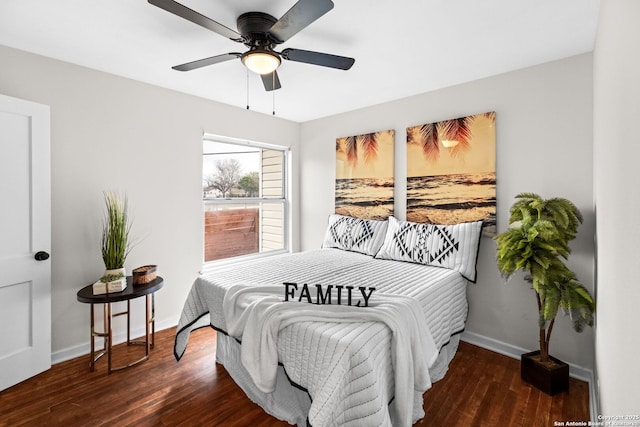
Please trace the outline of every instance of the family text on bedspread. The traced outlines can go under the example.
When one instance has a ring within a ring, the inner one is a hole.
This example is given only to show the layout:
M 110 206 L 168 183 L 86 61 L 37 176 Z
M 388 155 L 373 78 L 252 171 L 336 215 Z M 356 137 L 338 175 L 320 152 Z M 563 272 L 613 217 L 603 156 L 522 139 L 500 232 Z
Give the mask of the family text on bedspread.
M 370 298 L 373 292 L 377 288 L 370 287 L 366 288 L 361 286 L 357 288 L 361 293 L 363 300 L 359 300 L 353 305 L 353 290 L 356 288 L 352 286 L 332 285 L 327 285 L 324 293 L 322 284 L 315 284 L 316 296 L 315 305 L 325 304 L 332 305 L 332 291 L 335 287 L 336 305 L 342 305 L 342 290 L 345 289 L 346 295 L 346 305 L 360 307 L 362 302 L 364 301 L 363 307 L 368 307 Z M 293 301 L 313 303 L 309 287 L 306 283 L 302 284 L 301 292 L 296 300 L 295 293 L 298 289 L 298 284 L 291 282 L 284 282 L 285 290 L 285 301 Z

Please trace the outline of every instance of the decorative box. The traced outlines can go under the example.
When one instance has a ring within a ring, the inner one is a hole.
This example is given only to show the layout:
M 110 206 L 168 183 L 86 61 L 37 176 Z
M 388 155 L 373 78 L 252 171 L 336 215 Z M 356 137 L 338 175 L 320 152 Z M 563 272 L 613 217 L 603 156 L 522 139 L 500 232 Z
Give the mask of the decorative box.
M 132 278 L 133 284 L 145 284 L 150 282 L 154 280 L 157 276 L 157 265 L 147 265 L 136 268 L 132 271 Z
M 93 294 L 95 295 L 113 293 L 118 292 L 122 292 L 127 287 L 126 278 L 115 280 L 106 283 L 99 280 L 93 284 Z

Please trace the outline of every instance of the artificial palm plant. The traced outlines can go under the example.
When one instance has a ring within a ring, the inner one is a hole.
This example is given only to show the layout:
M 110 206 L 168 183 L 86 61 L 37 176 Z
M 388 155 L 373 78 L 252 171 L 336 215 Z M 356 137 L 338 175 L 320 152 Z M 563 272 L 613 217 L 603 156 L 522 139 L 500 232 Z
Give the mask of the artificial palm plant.
M 585 325 L 592 326 L 595 307 L 592 297 L 587 289 L 579 283 L 575 275 L 565 264 L 562 259 L 567 259 L 570 252 L 569 242 L 576 237 L 578 226 L 583 220 L 581 213 L 572 202 L 563 198 L 544 199 L 534 193 L 523 193 L 516 196 L 517 200 L 510 209 L 510 229 L 495 237 L 498 249 L 497 264 L 504 277 L 509 278 L 517 269 L 527 273 L 526 280 L 531 283 L 535 292 L 539 314 L 540 361 L 545 364 L 549 359 L 549 342 L 558 310 L 562 308 L 570 317 L 577 332 L 581 332 Z
M 130 246 L 129 235 L 131 227 L 128 214 L 128 204 L 127 197 L 113 192 L 105 192 L 105 206 L 106 208 L 101 241 L 103 261 L 107 270 L 115 270 L 123 268 L 127 256 L 130 250 Z

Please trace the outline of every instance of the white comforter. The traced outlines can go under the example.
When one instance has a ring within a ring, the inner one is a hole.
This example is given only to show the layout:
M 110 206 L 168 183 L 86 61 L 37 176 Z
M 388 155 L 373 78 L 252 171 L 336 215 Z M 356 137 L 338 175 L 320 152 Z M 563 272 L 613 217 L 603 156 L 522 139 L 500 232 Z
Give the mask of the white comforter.
M 394 375 L 395 391 L 392 405 L 391 418 L 396 426 L 410 426 L 412 422 L 414 390 L 421 393 L 432 387 L 428 369 L 436 360 L 438 353 L 420 305 L 414 298 L 401 295 L 385 294 L 373 294 L 367 308 L 341 305 L 318 305 L 292 301 L 282 303 L 284 286 L 264 286 L 254 287 L 237 285 L 227 291 L 223 304 L 229 335 L 242 340 L 241 360 L 257 387 L 266 394 L 275 391 L 278 362 L 277 340 L 280 330 L 292 324 L 300 322 L 361 323 L 365 321 L 381 322 L 389 328 L 392 334 L 390 353 Z M 342 377 L 335 377 L 332 382 L 342 382 Z M 316 289 L 310 290 L 314 301 Z M 314 381 L 326 381 L 326 378 L 318 378 Z M 334 293 L 333 302 L 337 299 Z
M 415 421 L 425 414 L 422 410 L 421 392 L 414 393 L 413 412 L 399 408 L 407 403 L 396 403 L 396 399 L 404 400 L 397 388 L 404 385 L 395 379 L 395 370 L 392 360 L 395 344 L 393 331 L 385 323 L 368 319 L 353 323 L 301 319 L 304 320 L 268 327 L 271 332 L 270 353 L 272 359 L 274 344 L 277 351 L 277 358 L 291 381 L 307 390 L 312 399 L 307 421 L 314 427 L 335 426 L 377 426 L 406 425 L 406 420 Z M 463 329 L 467 313 L 466 282 L 457 272 L 439 268 L 393 261 L 377 260 L 364 255 L 332 249 L 322 249 L 314 251 L 277 257 L 238 268 L 225 267 L 197 279 L 186 301 L 176 335 L 175 354 L 179 359 L 186 348 L 189 332 L 205 323 L 228 332 L 229 325 L 224 315 L 223 302 L 230 289 L 236 286 L 279 286 L 284 296 L 283 282 L 291 282 L 330 285 L 358 285 L 378 288 L 373 295 L 396 294 L 410 296 L 420 308 L 437 350 L 447 343 L 453 334 Z M 416 380 L 413 388 L 420 388 L 425 384 L 422 377 Z M 247 341 L 247 331 L 243 329 L 243 342 Z M 253 345 L 260 342 L 251 338 Z M 363 308 L 352 308 L 361 312 Z M 428 351 L 425 358 L 430 359 Z

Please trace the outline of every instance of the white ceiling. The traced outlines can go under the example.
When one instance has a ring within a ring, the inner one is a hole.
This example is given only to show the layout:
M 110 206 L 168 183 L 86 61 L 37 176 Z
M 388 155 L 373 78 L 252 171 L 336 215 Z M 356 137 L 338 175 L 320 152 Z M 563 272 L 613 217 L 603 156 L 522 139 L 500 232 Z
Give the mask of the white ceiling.
M 392 100 L 591 51 L 594 46 L 600 0 L 334 0 L 335 8 L 277 48 L 291 47 L 353 57 L 357 60 L 350 71 L 342 71 L 284 60 L 278 71 L 283 88 L 275 92 L 276 116 L 301 122 Z M 141 0 L 0 0 L 0 44 L 244 108 L 248 91 L 251 110 L 272 114 L 273 94 L 265 92 L 258 75 L 248 75 L 239 59 L 187 72 L 173 71 L 171 66 L 219 54 L 246 50 L 243 46 Z M 183 4 L 235 30 L 237 16 L 248 11 L 262 11 L 280 18 L 296 0 L 178 0 Z

